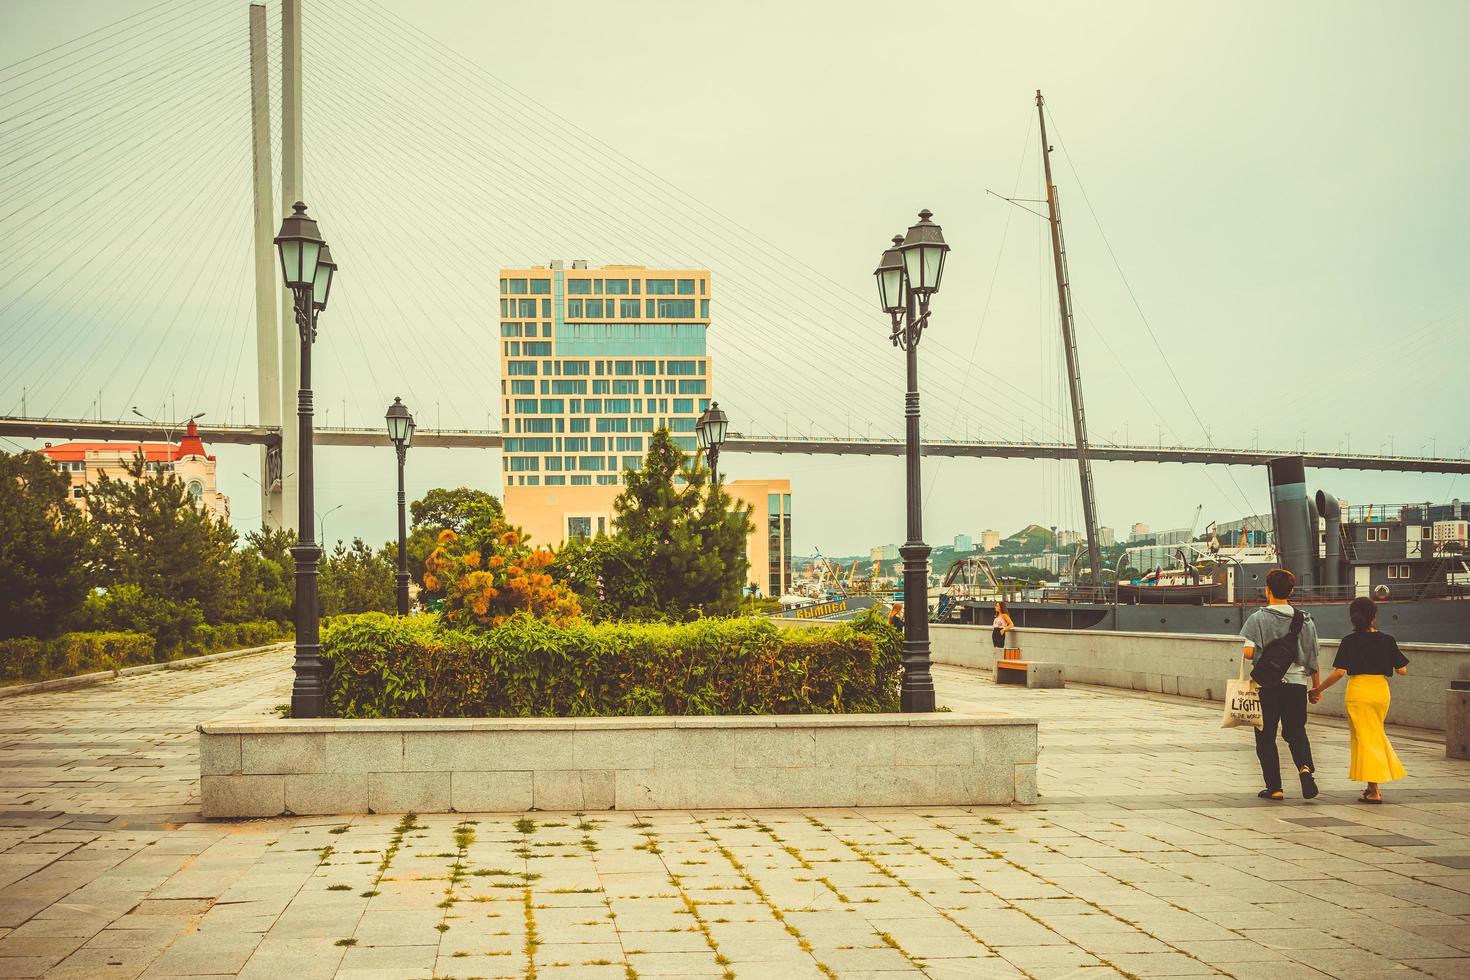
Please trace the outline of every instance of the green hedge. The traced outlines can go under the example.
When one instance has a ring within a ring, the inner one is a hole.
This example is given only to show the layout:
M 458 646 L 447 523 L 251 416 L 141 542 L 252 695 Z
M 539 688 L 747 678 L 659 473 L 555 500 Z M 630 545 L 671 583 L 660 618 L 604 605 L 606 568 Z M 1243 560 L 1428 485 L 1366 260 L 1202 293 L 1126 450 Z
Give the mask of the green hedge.
M 75 632 L 48 639 L 22 637 L 0 641 L 0 682 L 25 682 L 64 677 L 121 667 L 154 662 L 156 644 L 153 637 L 135 633 L 111 632 Z
M 23 683 L 58 678 L 269 644 L 289 634 L 289 630 L 271 622 L 252 622 L 217 626 L 197 625 L 181 646 L 173 650 L 160 649 L 154 637 L 143 633 L 113 631 L 71 632 L 49 639 L 26 637 L 0 640 L 0 683 Z
M 685 624 L 581 623 L 559 628 L 525 615 L 486 631 L 443 628 L 435 616 L 395 619 L 379 613 L 332 620 L 322 635 L 322 654 L 331 666 L 330 714 L 349 718 L 496 717 L 839 713 L 898 711 L 901 658 L 899 635 L 878 616 L 869 614 L 851 624 L 783 630 L 764 619 L 707 619 Z

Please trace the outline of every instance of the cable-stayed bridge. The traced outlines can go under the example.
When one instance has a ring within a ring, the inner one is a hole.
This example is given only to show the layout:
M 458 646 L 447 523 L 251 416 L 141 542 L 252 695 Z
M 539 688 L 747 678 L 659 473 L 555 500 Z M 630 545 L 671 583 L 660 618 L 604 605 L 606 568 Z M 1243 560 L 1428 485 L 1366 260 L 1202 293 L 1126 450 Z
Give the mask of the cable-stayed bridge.
M 576 255 L 714 271 L 718 299 L 709 341 L 721 401 L 744 432 L 726 450 L 764 453 L 893 455 L 901 452 L 902 373 L 872 299 L 678 186 L 370 0 L 244 5 L 234 0 L 158 3 L 0 70 L 0 346 L 0 438 L 137 438 L 166 431 L 125 421 L 136 404 L 160 420 L 206 412 L 205 440 L 262 445 L 262 483 L 269 451 L 293 452 L 294 327 L 283 311 L 274 257 L 260 248 L 294 198 L 309 200 L 343 270 L 318 346 L 315 368 L 319 404 L 343 407 L 314 437 L 320 445 L 383 445 L 378 417 L 395 393 L 416 406 L 441 405 L 449 426 L 420 427 L 418 446 L 498 447 L 497 267 Z M 988 325 L 989 299 L 963 314 L 939 310 L 922 354 L 928 455 L 1067 460 L 1074 451 L 1050 300 L 1039 298 L 1026 346 L 1042 335 L 1043 361 L 1034 378 L 1017 370 L 1017 328 Z M 1149 327 L 1160 360 L 1150 370 L 1174 384 L 1155 386 L 1101 329 L 1082 340 L 1092 353 L 1112 355 L 1134 389 L 1143 423 L 1161 428 L 1158 446 L 1092 445 L 1093 459 L 1258 465 L 1272 454 L 1219 448 Z M 1466 460 L 1306 452 L 1312 467 L 1465 473 Z M 289 474 L 262 512 L 288 523 L 295 511 Z M 985 279 L 981 261 L 953 263 L 947 282 Z M 1428 335 L 1405 337 L 1406 354 Z
M 1300 455 L 1307 466 L 1322 469 L 1459 474 L 1470 473 L 1470 460 L 1390 455 L 1126 445 L 1094 443 L 1089 447 L 1092 458 L 1103 461 L 1243 465 L 1265 465 L 1280 455 Z M 732 432 L 723 446 L 726 451 L 771 454 L 897 456 L 905 452 L 902 439 L 845 438 L 761 435 Z M 71 439 L 136 441 L 170 438 L 171 431 L 153 424 L 0 417 L 0 437 L 42 439 Z M 1075 458 L 1075 444 L 1061 442 L 943 440 L 926 440 L 921 444 L 926 457 L 1060 460 Z M 500 449 L 503 433 L 493 430 L 419 428 L 413 436 L 416 448 Z M 205 443 L 272 446 L 280 445 L 280 429 L 259 426 L 197 426 Z M 388 448 L 382 428 L 317 426 L 313 442 L 321 446 Z

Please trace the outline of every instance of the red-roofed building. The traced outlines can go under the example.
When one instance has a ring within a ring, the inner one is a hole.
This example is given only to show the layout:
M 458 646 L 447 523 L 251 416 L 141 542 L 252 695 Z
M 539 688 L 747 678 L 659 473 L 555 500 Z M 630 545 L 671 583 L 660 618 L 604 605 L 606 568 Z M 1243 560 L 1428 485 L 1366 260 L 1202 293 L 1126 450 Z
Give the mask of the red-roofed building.
M 143 455 L 149 470 L 174 473 L 184 484 L 196 504 L 222 520 L 229 520 L 229 498 L 217 490 L 215 457 L 206 452 L 195 423 L 191 420 L 182 439 L 177 443 L 147 442 L 71 442 L 54 445 L 48 444 L 40 451 L 71 477 L 71 502 L 85 513 L 87 508 L 83 489 L 104 474 L 114 480 L 132 479 L 126 467 L 140 451 Z

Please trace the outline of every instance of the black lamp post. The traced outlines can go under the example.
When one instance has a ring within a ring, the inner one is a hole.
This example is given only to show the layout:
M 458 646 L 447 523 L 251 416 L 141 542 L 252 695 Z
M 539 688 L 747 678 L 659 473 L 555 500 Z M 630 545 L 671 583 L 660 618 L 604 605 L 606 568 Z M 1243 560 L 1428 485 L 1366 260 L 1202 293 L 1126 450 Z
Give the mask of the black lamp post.
M 718 402 L 712 402 L 708 408 L 702 413 L 696 424 L 696 432 L 700 447 L 706 451 L 707 461 L 711 471 L 711 486 L 718 486 L 717 462 L 721 446 L 725 440 L 728 428 L 728 417 L 718 406 Z
M 406 545 L 406 502 L 404 474 L 406 457 L 416 426 L 414 419 L 399 397 L 395 398 L 385 414 L 388 436 L 396 451 L 398 485 L 397 498 L 398 520 L 398 570 L 396 578 L 397 611 L 399 616 L 407 616 L 409 611 L 409 589 L 410 575 L 407 568 Z
M 319 632 L 318 567 L 322 551 L 314 539 L 313 409 L 310 366 L 319 313 L 326 307 L 336 266 L 314 220 L 306 214 L 306 205 L 298 201 L 293 206 L 293 214 L 286 217 L 275 240 L 280 256 L 285 284 L 293 292 L 295 316 L 300 337 L 300 384 L 298 395 L 299 458 L 297 468 L 299 487 L 299 538 L 291 551 L 296 567 L 296 645 L 291 710 L 292 718 L 322 717 L 324 706 L 324 667 L 320 654 Z
M 904 596 L 909 609 L 905 619 L 901 705 L 904 712 L 927 712 L 935 710 L 935 697 L 931 672 L 927 598 L 929 547 L 922 541 L 922 513 L 917 346 L 928 321 L 931 296 L 938 291 L 948 245 L 944 242 L 940 227 L 931 221 L 932 213 L 925 208 L 904 237 L 894 237 L 892 247 L 885 251 L 875 272 L 882 309 L 890 315 L 892 326 L 891 342 L 907 352 L 907 389 L 905 398 L 907 539 L 900 550 L 904 563 Z

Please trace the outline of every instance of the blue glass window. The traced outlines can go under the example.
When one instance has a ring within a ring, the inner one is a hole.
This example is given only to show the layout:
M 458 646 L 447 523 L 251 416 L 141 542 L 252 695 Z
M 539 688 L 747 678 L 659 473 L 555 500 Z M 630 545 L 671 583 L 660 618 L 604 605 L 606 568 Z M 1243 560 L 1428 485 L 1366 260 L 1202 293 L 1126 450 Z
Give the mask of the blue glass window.
M 522 318 L 535 318 L 537 315 L 538 302 L 534 299 L 519 299 L 518 315 Z
M 608 295 L 629 295 L 628 279 L 606 279 L 604 285 L 604 292 Z
M 521 295 L 527 293 L 527 280 L 523 278 L 513 278 L 508 280 L 508 288 L 507 292 L 511 295 Z
M 637 319 L 640 315 L 640 301 L 637 299 L 623 299 L 619 301 L 619 317 L 625 319 Z
M 537 374 L 537 365 L 535 361 L 507 361 L 507 373 L 511 376 L 533 376 Z
M 531 380 L 513 380 L 510 384 L 510 393 L 513 395 L 531 395 L 535 394 L 535 381 Z
M 513 412 L 520 414 L 536 414 L 538 410 L 538 403 L 536 399 L 515 399 L 513 403 Z
M 590 295 L 592 291 L 591 286 L 592 284 L 590 279 L 582 278 L 568 278 L 566 281 L 566 291 L 568 295 Z
M 584 360 L 565 360 L 562 365 L 562 369 L 561 373 L 564 375 L 579 375 L 586 376 L 591 374 L 591 366 L 590 361 Z
M 689 360 L 669 360 L 666 365 L 666 373 L 674 376 L 683 375 L 692 376 L 700 374 L 697 361 Z
M 553 419 L 528 418 L 523 421 L 523 428 L 525 432 L 532 433 L 551 433 L 553 430 Z
M 550 356 L 552 344 L 548 341 L 543 341 L 539 342 L 528 342 L 524 343 L 524 353 L 528 356 Z
M 530 282 L 530 293 L 534 295 L 542 294 L 549 295 L 551 291 L 551 285 L 549 277 L 548 279 L 532 279 Z
M 673 411 L 677 414 L 692 414 L 694 410 L 693 403 L 693 399 L 687 399 L 675 398 L 673 401 Z
M 516 322 L 501 322 L 501 337 L 520 337 L 522 334 L 522 328 L 520 323 Z
M 694 295 L 695 291 L 695 280 L 691 279 L 678 279 L 677 292 L 680 295 Z
M 700 300 L 700 317 L 703 319 L 709 319 L 710 302 L 707 298 Z
M 695 300 L 657 300 L 657 308 L 656 315 L 660 318 L 693 318 L 695 314 Z
M 565 412 L 564 399 L 540 399 L 540 412 L 543 414 L 561 414 Z
M 567 317 L 578 318 L 583 317 L 583 307 L 584 301 L 580 299 L 569 299 L 567 302 Z
M 646 282 L 646 292 L 650 295 L 674 295 L 676 290 L 675 280 L 671 279 L 648 279 Z
M 603 306 L 604 304 L 602 299 L 589 299 L 585 301 L 585 316 L 592 318 L 599 318 L 603 316 Z
M 590 427 L 590 419 L 585 417 L 575 417 L 570 420 L 569 431 L 576 433 L 584 433 L 589 431 Z
M 702 380 L 691 380 L 693 381 L 680 380 L 678 382 L 677 393 L 683 395 L 700 395 L 706 393 L 706 382 Z

